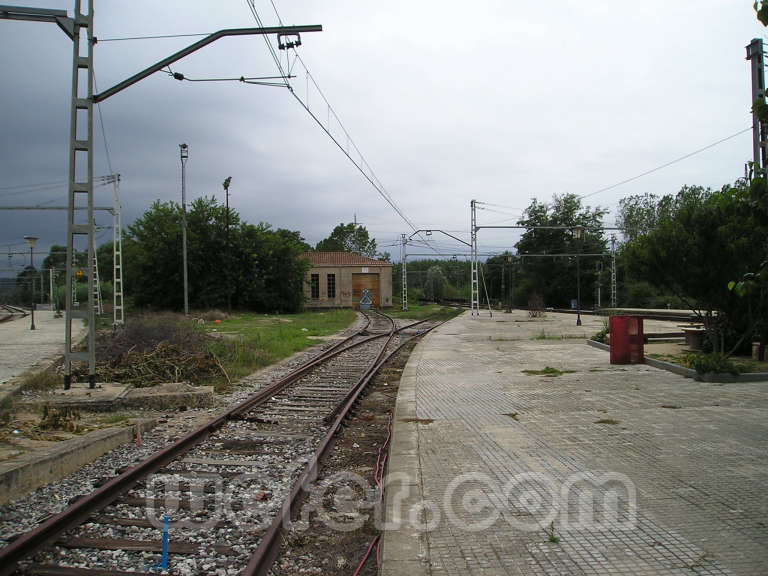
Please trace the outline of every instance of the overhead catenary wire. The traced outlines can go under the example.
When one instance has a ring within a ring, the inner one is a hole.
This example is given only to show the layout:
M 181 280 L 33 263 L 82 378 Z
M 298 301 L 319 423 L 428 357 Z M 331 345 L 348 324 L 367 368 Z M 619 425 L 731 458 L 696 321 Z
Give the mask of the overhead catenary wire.
M 310 116 L 358 170 L 377 192 L 397 214 L 415 233 L 418 229 L 399 207 L 383 185 L 346 129 L 317 82 L 294 47 L 294 65 L 300 63 L 305 72 L 305 77 L 307 81 L 307 97 L 305 101 L 299 96 L 290 83 L 290 63 L 288 62 L 289 71 L 286 73 L 282 63 L 273 46 L 265 35 L 264 39 L 281 76 L 295 99 L 307 112 Z M 326 126 L 322 121 L 311 109 L 309 99 L 309 85 L 310 81 L 321 97 L 326 106 L 328 121 Z M 342 144 L 330 130 L 330 119 L 332 113 L 346 140 L 346 147 Z M 263 27 L 263 23 L 254 4 L 254 0 L 246 0 L 249 10 L 259 26 Z M 270 1 L 279 23 L 282 21 L 274 1 Z M 359 158 L 359 161 L 350 154 L 350 145 Z

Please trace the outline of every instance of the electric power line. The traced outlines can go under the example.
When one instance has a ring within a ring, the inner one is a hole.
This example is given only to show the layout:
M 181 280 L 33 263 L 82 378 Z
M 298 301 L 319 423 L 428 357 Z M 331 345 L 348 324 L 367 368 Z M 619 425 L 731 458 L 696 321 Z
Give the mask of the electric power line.
M 606 187 L 602 188 L 590 193 L 579 196 L 584 199 L 620 186 L 633 181 L 691 157 L 704 151 L 734 138 L 744 133 L 752 130 L 751 126 L 731 135 L 718 140 L 708 145 L 654 168 Z

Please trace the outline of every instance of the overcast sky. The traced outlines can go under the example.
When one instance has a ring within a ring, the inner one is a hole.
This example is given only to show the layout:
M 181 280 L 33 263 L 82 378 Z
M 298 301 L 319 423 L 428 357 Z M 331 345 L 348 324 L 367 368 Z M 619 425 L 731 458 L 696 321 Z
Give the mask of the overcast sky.
M 452 2 L 391 0 L 387 2 L 274 0 L 284 24 L 323 24 L 323 32 L 303 34 L 299 53 L 353 139 L 395 202 L 417 227 L 445 229 L 468 240 L 471 198 L 506 207 L 478 213 L 479 224 L 513 223 L 533 197 L 546 202 L 556 193 L 589 194 L 658 166 L 750 126 L 750 76 L 744 46 L 764 33 L 747 0 L 646 0 L 642 2 L 539 0 Z M 180 201 L 179 143 L 189 143 L 188 199 L 214 194 L 223 200 L 222 181 L 232 175 L 231 204 L 246 221 L 297 230 L 313 245 L 337 224 L 357 217 L 384 247 L 410 229 L 376 192 L 286 89 L 230 83 L 182 83 L 158 73 L 101 104 L 112 168 L 122 174 L 123 224 L 128 224 L 157 199 Z M 54 24 L 0 21 L 0 205 L 66 204 L 71 64 L 71 42 Z M 95 34 L 99 38 L 195 33 L 256 25 L 245 0 L 199 1 L 96 1 Z M 623 196 L 645 192 L 674 193 L 685 183 L 719 187 L 741 176 L 752 152 L 750 131 L 682 162 L 584 201 L 614 209 Z M 172 66 L 190 78 L 275 75 L 276 68 L 261 37 L 222 39 Z M 101 42 L 96 45 L 95 76 L 102 90 L 195 41 L 196 38 Z M 42 248 L 65 241 L 65 212 L 0 212 L 0 254 L 24 249 L 23 235 L 39 235 Z M 516 233 L 482 231 L 480 249 L 500 250 L 515 243 Z M 95 175 L 109 173 L 97 113 L 95 128 Z M 10 4 L 66 9 L 72 14 L 72 2 L 5 1 Z M 277 25 L 277 18 L 268 1 L 255 0 L 265 25 Z M 313 87 L 309 92 L 310 107 L 326 123 L 328 114 Z M 307 100 L 306 73 L 296 66 L 295 94 Z M 96 204 L 111 204 L 111 188 L 97 188 Z M 18 187 L 53 182 L 62 185 L 29 193 Z M 96 224 L 111 226 L 111 216 L 99 212 Z M 99 232 L 99 242 L 112 239 L 110 229 Z M 10 266 L 22 266 L 22 256 L 15 256 Z

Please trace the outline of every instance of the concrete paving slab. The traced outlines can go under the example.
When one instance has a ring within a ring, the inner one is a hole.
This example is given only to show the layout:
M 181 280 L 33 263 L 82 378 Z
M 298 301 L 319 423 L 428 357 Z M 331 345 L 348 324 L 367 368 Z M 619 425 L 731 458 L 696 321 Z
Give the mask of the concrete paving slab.
M 13 379 L 30 370 L 42 368 L 64 353 L 65 339 L 65 318 L 56 318 L 53 311 L 35 311 L 35 330 L 30 330 L 30 318 L 26 317 L 0 323 L 0 398 L 10 391 Z M 87 332 L 87 327 L 84 322 L 78 321 L 72 324 L 73 341 L 78 342 Z
M 607 352 L 587 346 L 583 339 L 603 328 L 601 318 L 585 316 L 580 328 L 572 315 L 548 313 L 544 319 L 529 319 L 523 311 L 473 318 L 467 313 L 432 332 L 416 347 L 404 371 L 394 421 L 396 437 L 403 432 L 412 439 L 390 457 L 388 475 L 413 476 L 414 480 L 386 492 L 387 520 L 401 520 L 398 530 L 384 530 L 382 574 L 762 574 L 768 562 L 768 383 L 718 384 L 699 382 L 645 365 L 611 366 Z M 427 561 L 408 553 L 417 537 L 424 539 Z M 548 366 L 564 372 L 556 378 L 523 373 Z M 648 321 L 645 330 L 668 331 L 674 322 Z

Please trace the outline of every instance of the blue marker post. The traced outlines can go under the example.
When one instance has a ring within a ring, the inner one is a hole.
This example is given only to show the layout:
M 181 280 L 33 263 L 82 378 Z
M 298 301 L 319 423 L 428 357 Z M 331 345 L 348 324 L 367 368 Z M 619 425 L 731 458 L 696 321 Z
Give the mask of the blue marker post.
M 153 566 L 153 570 L 155 569 L 159 569 L 163 571 L 166 571 L 168 567 L 168 542 L 169 538 L 168 534 L 169 528 L 169 518 L 166 514 L 164 517 L 163 545 L 162 552 L 162 557 L 161 562 Z

